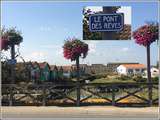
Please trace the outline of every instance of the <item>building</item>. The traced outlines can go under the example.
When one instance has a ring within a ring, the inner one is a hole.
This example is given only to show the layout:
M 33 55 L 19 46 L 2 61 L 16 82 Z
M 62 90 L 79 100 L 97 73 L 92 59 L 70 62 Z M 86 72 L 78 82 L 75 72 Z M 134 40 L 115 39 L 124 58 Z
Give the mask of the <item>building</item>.
M 151 76 L 152 78 L 157 77 L 159 77 L 159 69 L 155 68 L 156 67 L 151 67 L 150 72 L 151 70 Z M 143 77 L 146 78 L 147 78 L 147 70 L 145 70 L 144 73 Z
M 39 63 L 40 71 L 41 71 L 40 80 L 43 81 L 49 81 L 50 79 L 50 67 L 48 63 L 46 62 L 42 62 L 44 63 Z
M 92 64 L 91 67 L 91 72 L 94 73 L 98 74 L 99 73 L 105 73 L 106 71 L 106 66 L 102 64 Z
M 120 74 L 129 75 L 142 74 L 143 74 L 146 68 L 147 67 L 143 64 L 121 64 L 121 65 L 117 67 L 117 72 Z
M 72 73 L 72 67 L 70 66 L 62 66 L 61 68 L 63 71 L 63 77 L 68 78 L 70 78 Z
M 50 65 L 50 81 L 53 82 L 57 81 L 58 79 L 58 69 L 56 65 Z
M 106 73 L 106 66 L 102 64 L 93 64 L 89 65 L 85 64 L 80 64 L 80 75 L 93 74 Z M 76 66 L 74 65 L 71 66 L 76 69 Z
M 117 67 L 123 64 L 140 64 L 138 63 L 130 63 L 116 62 L 111 63 L 113 62 L 109 63 L 108 63 L 106 67 L 106 71 L 109 72 L 117 72 Z
M 151 70 L 151 77 L 158 77 L 159 75 L 159 69 L 152 67 Z
M 30 70 L 31 77 L 31 81 L 34 83 L 40 80 L 41 72 L 40 67 L 38 62 L 30 62 L 29 61 L 28 66 Z

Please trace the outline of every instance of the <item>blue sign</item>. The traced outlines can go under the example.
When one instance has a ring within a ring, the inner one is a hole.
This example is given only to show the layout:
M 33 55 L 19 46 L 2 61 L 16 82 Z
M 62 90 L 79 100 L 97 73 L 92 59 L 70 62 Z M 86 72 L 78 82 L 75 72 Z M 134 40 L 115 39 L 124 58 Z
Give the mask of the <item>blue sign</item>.
M 17 63 L 16 59 L 9 59 L 8 62 L 8 64 L 16 64 Z
M 95 32 L 102 31 L 100 32 L 107 31 L 121 31 L 123 29 L 124 25 L 124 14 L 122 13 L 116 13 L 114 14 L 98 14 L 90 15 L 89 18 L 89 28 L 91 32 Z

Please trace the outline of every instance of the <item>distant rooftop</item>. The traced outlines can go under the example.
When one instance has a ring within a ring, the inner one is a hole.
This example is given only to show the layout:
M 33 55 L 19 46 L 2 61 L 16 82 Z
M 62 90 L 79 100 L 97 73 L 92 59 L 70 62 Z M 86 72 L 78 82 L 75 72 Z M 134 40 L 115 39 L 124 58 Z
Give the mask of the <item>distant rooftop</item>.
M 145 68 L 147 67 L 143 64 L 122 64 L 124 67 L 129 68 L 136 68 L 134 69 L 139 68 Z

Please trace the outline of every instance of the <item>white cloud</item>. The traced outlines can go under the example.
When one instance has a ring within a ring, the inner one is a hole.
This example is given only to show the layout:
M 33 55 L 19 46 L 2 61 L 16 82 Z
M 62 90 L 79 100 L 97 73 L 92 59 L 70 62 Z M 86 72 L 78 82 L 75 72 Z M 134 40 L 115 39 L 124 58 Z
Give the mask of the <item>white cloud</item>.
M 97 12 L 102 11 L 102 7 L 100 6 L 87 6 L 86 9 L 90 9 L 92 11 Z
M 31 56 L 36 57 L 43 57 L 47 54 L 46 53 L 42 52 L 33 52 L 32 51 Z
M 96 51 L 96 46 L 98 42 L 99 41 L 87 41 L 86 43 L 88 44 L 89 48 L 89 53 L 95 53 Z
M 47 59 L 47 55 L 49 55 L 45 52 L 39 51 L 35 51 L 33 52 L 32 52 L 24 56 L 25 60 L 28 61 L 36 61 L 40 62 L 48 60 Z
M 46 48 L 53 49 L 57 49 L 61 47 L 62 49 L 62 46 L 60 45 L 55 45 L 54 43 L 52 44 L 40 45 L 41 48 Z
M 47 32 L 52 31 L 52 28 L 49 26 L 40 26 L 40 31 Z
M 129 48 L 127 47 L 125 47 L 120 50 L 124 52 L 130 51 L 129 50 Z
M 56 52 L 57 57 L 58 56 L 63 55 L 63 49 L 61 48 L 62 49 L 57 49 Z
M 56 27 L 58 26 L 49 25 L 41 25 L 39 28 L 40 31 L 45 32 L 51 32 L 55 31 L 60 30 L 64 32 L 69 32 L 70 30 L 66 27 L 62 26 L 64 27 L 60 26 Z
M 64 33 L 65 32 L 69 32 L 69 29 L 67 28 L 63 28 Z
M 118 13 L 124 13 L 124 23 L 127 24 L 131 24 L 131 7 L 129 6 L 121 6 L 121 7 L 118 11 Z
M 62 46 L 64 45 L 60 44 L 56 45 L 57 44 L 50 44 L 46 45 L 42 45 L 39 47 L 47 49 L 50 51 L 51 48 L 52 50 L 52 55 L 53 53 L 58 56 L 59 56 L 63 54 L 63 50 Z

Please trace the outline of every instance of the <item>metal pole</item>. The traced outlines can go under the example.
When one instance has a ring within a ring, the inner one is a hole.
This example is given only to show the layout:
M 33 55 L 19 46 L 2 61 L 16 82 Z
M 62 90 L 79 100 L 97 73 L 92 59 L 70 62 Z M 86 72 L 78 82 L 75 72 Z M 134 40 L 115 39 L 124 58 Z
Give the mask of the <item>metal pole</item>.
M 12 85 L 15 84 L 15 65 L 13 64 L 11 64 L 11 85 L 12 83 L 10 90 L 10 96 L 9 105 L 12 106 L 13 104 L 13 89 L 14 89 Z M 11 60 L 14 60 L 15 58 L 15 46 L 13 43 L 11 46 L 11 52 L 10 50 L 11 54 Z
M 80 84 L 79 77 L 80 79 L 79 66 L 79 57 L 76 58 L 77 74 L 77 104 L 76 102 L 77 106 L 80 106 Z
M 117 33 L 108 31 L 106 32 L 102 32 L 102 40 L 115 40 L 116 38 L 116 34 Z M 117 12 L 115 10 L 114 12 L 112 8 L 114 7 L 105 7 L 104 5 L 103 10 L 104 15 L 105 14 L 109 14 Z
M 147 81 L 149 85 L 148 84 L 148 88 L 149 94 L 148 92 L 149 102 L 149 106 L 153 105 L 152 104 L 152 83 L 151 78 L 150 65 L 150 45 L 147 45 Z

